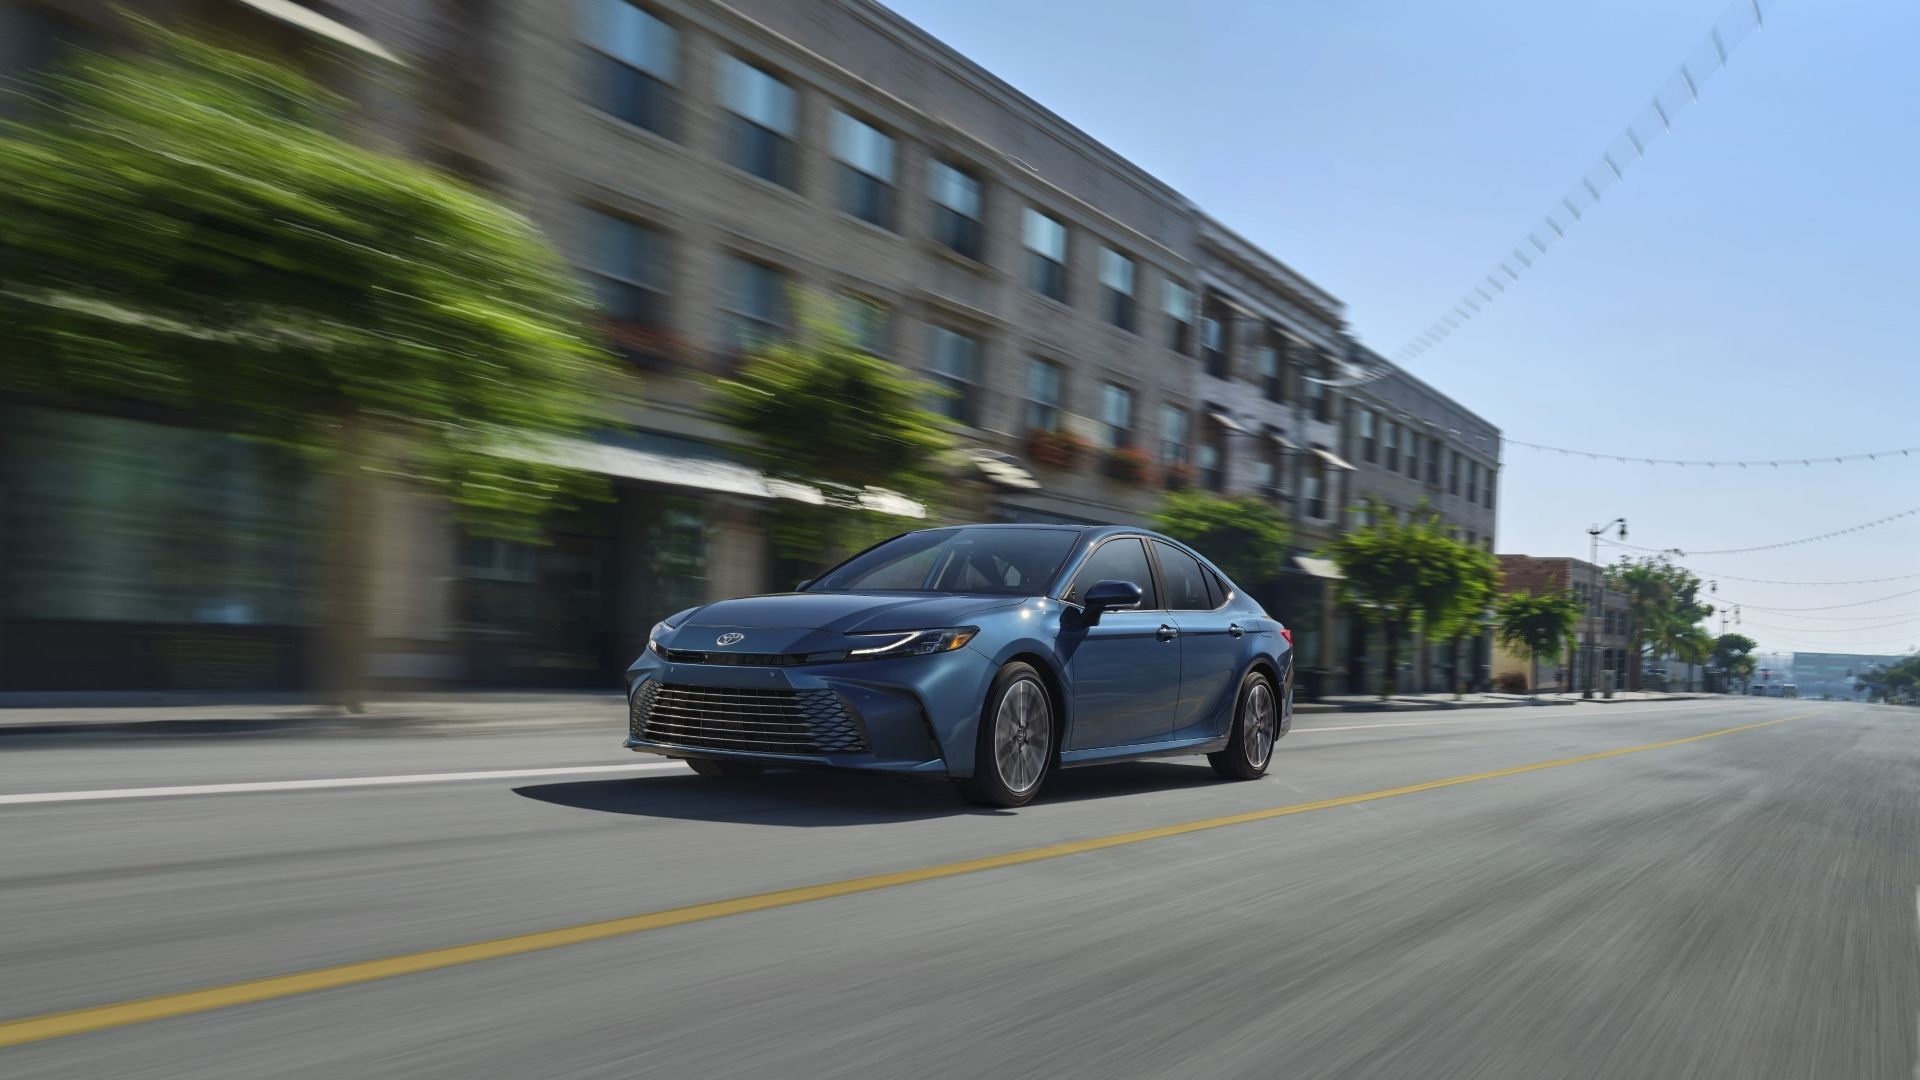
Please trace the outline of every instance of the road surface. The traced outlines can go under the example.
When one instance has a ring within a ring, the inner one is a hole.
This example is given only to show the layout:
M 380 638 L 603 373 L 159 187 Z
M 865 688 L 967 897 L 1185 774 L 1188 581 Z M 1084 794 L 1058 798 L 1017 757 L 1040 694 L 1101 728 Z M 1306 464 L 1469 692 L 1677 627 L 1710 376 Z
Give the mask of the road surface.
M 1038 804 L 1013 813 L 968 809 L 941 787 L 893 779 L 794 773 L 729 784 L 618 750 L 618 711 L 537 727 L 218 738 L 0 740 L 0 1077 L 35 1078 L 1095 1077 L 1772 1077 L 1913 1080 L 1920 1057 L 1920 712 L 1862 705 L 1730 699 L 1303 719 L 1262 782 L 1220 783 L 1198 759 L 1067 772 Z

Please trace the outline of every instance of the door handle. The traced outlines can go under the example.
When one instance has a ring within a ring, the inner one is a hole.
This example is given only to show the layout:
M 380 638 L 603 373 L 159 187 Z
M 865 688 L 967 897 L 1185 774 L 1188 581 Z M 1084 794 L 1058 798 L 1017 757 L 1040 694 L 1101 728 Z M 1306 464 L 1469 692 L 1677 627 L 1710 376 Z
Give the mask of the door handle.
M 1236 623 L 1231 623 L 1227 629 L 1227 633 L 1231 636 L 1237 638 L 1243 636 L 1244 630 Z
M 1174 640 L 1178 635 L 1178 630 L 1173 626 L 1166 624 L 1162 624 L 1158 629 L 1156 635 L 1159 640 L 1164 642 Z

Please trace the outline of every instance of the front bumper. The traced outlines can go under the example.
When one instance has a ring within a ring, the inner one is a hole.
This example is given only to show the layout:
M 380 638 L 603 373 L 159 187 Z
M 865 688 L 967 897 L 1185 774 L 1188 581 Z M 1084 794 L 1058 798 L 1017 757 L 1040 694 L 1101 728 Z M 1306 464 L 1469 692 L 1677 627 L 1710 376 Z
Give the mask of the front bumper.
M 624 745 L 632 750 L 682 758 L 709 758 L 938 776 L 970 776 L 980 704 L 992 669 L 984 657 L 965 648 L 944 654 L 865 661 L 765 667 L 670 662 L 649 651 L 628 670 L 629 730 Z

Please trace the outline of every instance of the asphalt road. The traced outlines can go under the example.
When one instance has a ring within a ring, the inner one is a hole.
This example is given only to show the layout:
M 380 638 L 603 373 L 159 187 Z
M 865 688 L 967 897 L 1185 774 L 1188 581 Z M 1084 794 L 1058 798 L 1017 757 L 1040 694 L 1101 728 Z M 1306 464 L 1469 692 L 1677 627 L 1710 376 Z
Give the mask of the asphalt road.
M 733 785 L 666 768 L 439 779 L 431 774 L 646 766 L 617 747 L 619 714 L 544 728 L 128 740 L 0 740 L 0 1078 L 32 1078 L 1119 1077 L 1770 1077 L 1910 1080 L 1920 1076 L 1920 713 L 1859 705 L 1732 700 L 1303 719 L 1263 782 L 1223 784 L 1198 760 L 1067 772 L 1043 802 L 1015 813 L 969 810 L 942 788 L 908 781 L 793 773 Z M 127 788 L 275 784 L 264 789 L 120 798 Z M 6 1021 L 80 1009 L 80 1033 Z M 284 782 L 411 776 L 382 786 L 288 787 Z M 874 876 L 833 890 L 738 902 L 738 898 Z M 194 991 L 320 970 L 208 997 Z M 1213 827 L 1089 842 L 1194 821 Z M 692 905 L 678 915 L 608 925 L 605 921 Z

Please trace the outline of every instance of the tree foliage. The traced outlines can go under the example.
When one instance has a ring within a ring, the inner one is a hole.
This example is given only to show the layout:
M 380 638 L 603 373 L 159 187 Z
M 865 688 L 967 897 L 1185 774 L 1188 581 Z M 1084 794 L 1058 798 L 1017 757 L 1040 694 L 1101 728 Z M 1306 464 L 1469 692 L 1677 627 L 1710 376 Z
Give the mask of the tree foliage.
M 818 490 L 821 502 L 783 500 L 776 510 L 775 539 L 784 556 L 820 564 L 909 521 L 886 511 L 885 492 L 925 501 L 935 497 L 950 474 L 943 457 L 955 444 L 943 418 L 923 407 L 930 388 L 892 364 L 859 350 L 842 331 L 811 319 L 799 339 L 764 346 L 746 358 L 736 374 L 717 381 L 719 417 L 746 437 L 746 453 L 767 475 Z
M 346 104 L 284 67 L 143 23 L 146 48 L 137 57 L 88 57 L 58 83 L 46 106 L 0 139 L 0 335 L 3 387 L 51 402 L 133 399 L 165 405 L 198 425 L 274 440 L 330 465 L 388 434 L 409 446 L 405 475 L 437 485 L 490 530 L 520 533 L 576 479 L 550 466 L 498 456 L 502 433 L 571 433 L 593 424 L 604 357 L 582 330 L 590 313 L 583 289 L 527 221 L 493 200 L 420 164 L 355 145 L 335 133 L 346 127 Z
M 1607 572 L 1609 587 L 1627 594 L 1630 633 L 1628 687 L 1638 690 L 1643 653 L 1649 645 L 1665 654 L 1674 654 L 1695 626 L 1713 613 L 1715 608 L 1699 599 L 1700 577 L 1660 556 L 1637 559 L 1624 558 Z
M 1202 552 L 1242 588 L 1267 583 L 1280 575 L 1286 562 L 1291 532 L 1287 519 L 1267 501 L 1254 497 L 1223 499 L 1201 490 L 1168 493 L 1152 520 L 1153 528 Z
M 1436 514 L 1417 512 L 1402 523 L 1379 501 L 1368 502 L 1369 524 L 1351 530 L 1327 546 L 1324 553 L 1338 564 L 1343 575 L 1342 594 L 1362 619 L 1380 628 L 1385 644 L 1385 669 L 1381 673 L 1381 694 L 1390 693 L 1400 641 L 1411 629 L 1422 629 L 1431 637 L 1444 640 L 1458 636 L 1476 621 L 1494 597 L 1499 578 L 1498 563 L 1490 553 L 1451 538 L 1443 531 Z
M 1509 593 L 1501 598 L 1496 609 L 1496 632 L 1500 641 L 1515 653 L 1530 661 L 1559 655 L 1565 643 L 1571 639 L 1582 612 L 1581 602 L 1570 590 L 1546 593 Z
M 595 423 L 609 366 L 584 331 L 590 309 L 583 289 L 527 220 L 486 196 L 420 164 L 354 144 L 337 133 L 349 129 L 346 104 L 283 66 L 142 23 L 143 49 L 133 56 L 84 58 L 25 119 L 0 133 L 0 389 L 41 403 L 90 407 L 137 401 L 185 424 L 269 440 L 300 452 L 333 494 L 309 528 L 327 541 L 322 559 L 330 676 L 343 704 L 357 707 L 357 667 L 364 643 L 370 545 L 378 526 L 369 489 L 375 472 L 429 485 L 448 497 L 484 532 L 538 540 L 543 512 L 596 488 L 576 472 L 500 453 L 511 442 L 579 432 Z

